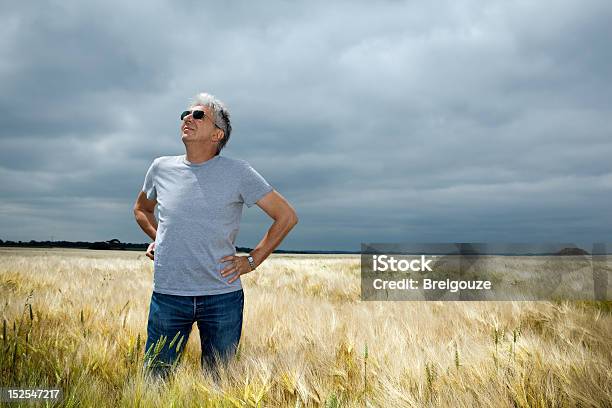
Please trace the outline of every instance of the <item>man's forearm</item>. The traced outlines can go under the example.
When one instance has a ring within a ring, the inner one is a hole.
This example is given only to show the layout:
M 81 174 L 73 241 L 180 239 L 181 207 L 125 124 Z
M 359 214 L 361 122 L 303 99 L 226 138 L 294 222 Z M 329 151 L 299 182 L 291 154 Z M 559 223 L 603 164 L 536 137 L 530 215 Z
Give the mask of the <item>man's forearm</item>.
M 280 218 L 274 221 L 264 237 L 251 253 L 257 266 L 259 266 L 278 246 L 290 231 L 297 223 L 297 218 L 292 216 L 290 217 Z
M 158 224 L 155 218 L 154 213 L 138 210 L 134 211 L 136 220 L 139 225 L 142 229 L 152 240 L 156 240 L 156 233 Z

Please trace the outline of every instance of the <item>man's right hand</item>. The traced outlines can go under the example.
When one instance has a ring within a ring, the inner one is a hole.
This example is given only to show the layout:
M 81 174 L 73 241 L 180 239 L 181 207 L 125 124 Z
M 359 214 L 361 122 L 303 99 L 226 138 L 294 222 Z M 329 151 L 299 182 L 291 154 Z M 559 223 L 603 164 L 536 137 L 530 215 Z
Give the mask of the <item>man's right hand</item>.
M 155 243 L 156 242 L 152 242 L 148 247 L 146 252 L 146 256 L 152 260 L 154 259 Z

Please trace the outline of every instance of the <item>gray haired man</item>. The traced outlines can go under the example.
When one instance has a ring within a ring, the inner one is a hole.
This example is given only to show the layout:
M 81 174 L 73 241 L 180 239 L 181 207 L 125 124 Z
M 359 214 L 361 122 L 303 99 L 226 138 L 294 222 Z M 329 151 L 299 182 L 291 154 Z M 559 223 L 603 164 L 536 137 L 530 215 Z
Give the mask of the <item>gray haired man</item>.
M 226 106 L 212 95 L 201 93 L 194 98 L 188 109 L 181 114 L 180 130 L 186 153 L 178 156 L 163 156 L 155 159 L 147 171 L 143 187 L 134 206 L 136 222 L 153 241 L 145 253 L 154 262 L 154 279 L 148 319 L 145 366 L 155 374 L 165 377 L 179 360 L 194 323 L 198 325 L 202 353 L 201 364 L 216 371 L 218 361 L 226 362 L 236 351 L 242 332 L 244 297 L 240 277 L 254 270 L 272 253 L 298 221 L 296 213 L 290 204 L 246 161 L 219 155 L 231 136 L 230 114 Z M 257 204 L 274 222 L 252 252 L 246 256 L 237 256 L 234 247 L 244 204 L 250 207 Z M 157 205 L 158 221 L 153 213 Z

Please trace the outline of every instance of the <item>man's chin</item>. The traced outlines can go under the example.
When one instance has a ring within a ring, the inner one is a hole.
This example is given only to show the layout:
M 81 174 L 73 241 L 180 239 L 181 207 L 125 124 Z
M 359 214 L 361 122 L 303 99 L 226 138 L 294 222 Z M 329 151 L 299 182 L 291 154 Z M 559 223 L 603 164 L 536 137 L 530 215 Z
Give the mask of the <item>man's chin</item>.
M 194 137 L 191 135 L 187 135 L 183 134 L 181 138 L 181 140 L 184 144 L 187 143 L 198 143 L 198 140 Z

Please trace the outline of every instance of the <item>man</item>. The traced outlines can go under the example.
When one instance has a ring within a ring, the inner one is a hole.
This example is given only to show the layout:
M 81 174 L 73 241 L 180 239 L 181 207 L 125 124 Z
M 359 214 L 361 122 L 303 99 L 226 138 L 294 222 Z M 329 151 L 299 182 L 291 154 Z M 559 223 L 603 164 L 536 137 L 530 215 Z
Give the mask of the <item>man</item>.
M 241 336 L 244 298 L 240 277 L 258 267 L 274 250 L 298 221 L 294 209 L 268 182 L 245 161 L 221 156 L 220 152 L 227 143 L 231 133 L 230 115 L 226 106 L 212 95 L 200 93 L 193 100 L 188 110 L 182 113 L 180 132 L 187 154 L 178 156 L 165 156 L 155 159 L 148 170 L 143 187 L 134 206 L 135 220 L 153 241 L 145 254 L 154 261 L 154 279 L 147 328 L 145 367 L 154 374 L 165 378 L 180 358 L 194 322 L 198 324 L 202 353 L 201 364 L 217 373 L 217 361 L 227 362 L 235 353 Z M 244 204 L 250 207 L 256 204 L 275 221 L 249 256 L 237 256 L 234 245 Z M 159 225 L 153 212 L 157 204 Z

